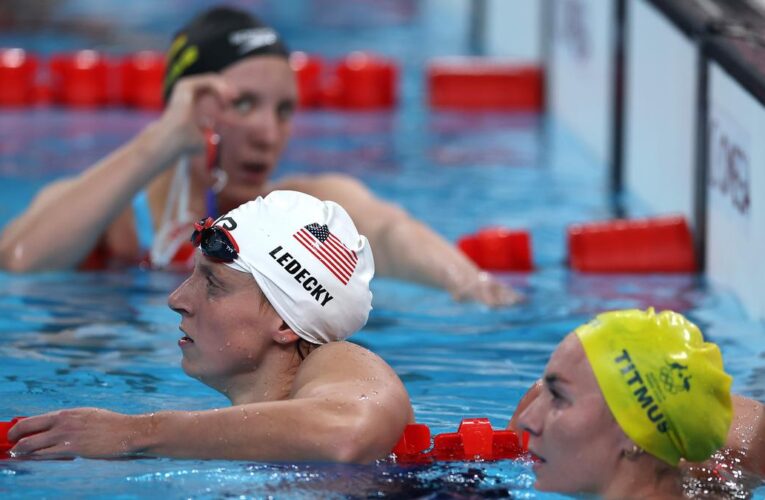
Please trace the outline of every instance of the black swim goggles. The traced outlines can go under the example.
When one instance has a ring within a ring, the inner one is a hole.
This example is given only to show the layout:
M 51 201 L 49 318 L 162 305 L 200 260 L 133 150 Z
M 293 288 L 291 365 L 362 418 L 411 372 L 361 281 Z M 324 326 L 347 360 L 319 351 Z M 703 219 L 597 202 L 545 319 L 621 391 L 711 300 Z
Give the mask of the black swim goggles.
M 214 260 L 221 262 L 231 262 L 237 258 L 239 251 L 238 245 L 233 237 L 226 228 L 219 226 L 214 226 L 214 221 L 212 217 L 211 216 L 194 223 L 194 231 L 191 237 L 192 244 L 196 247 L 200 247 L 204 255 Z

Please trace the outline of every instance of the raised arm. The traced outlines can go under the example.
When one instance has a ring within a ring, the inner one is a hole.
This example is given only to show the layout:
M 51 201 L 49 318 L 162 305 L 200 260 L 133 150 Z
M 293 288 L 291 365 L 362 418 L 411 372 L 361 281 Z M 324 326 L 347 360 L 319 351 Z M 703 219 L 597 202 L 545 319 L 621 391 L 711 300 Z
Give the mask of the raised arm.
M 455 247 L 428 227 L 410 216 L 401 208 L 377 198 L 359 181 L 344 175 L 328 174 L 316 177 L 297 177 L 286 180 L 279 187 L 302 191 L 322 199 L 335 201 L 345 208 L 362 234 L 366 235 L 373 250 L 377 274 L 413 281 L 447 290 L 456 300 L 475 300 L 494 306 L 509 304 L 517 301 L 520 297 L 511 289 L 506 287 L 478 268 Z
M 199 122 L 211 120 L 198 107 L 201 95 L 213 95 L 217 103 L 229 97 L 230 90 L 218 76 L 203 75 L 184 79 L 176 86 L 171 100 L 161 118 L 149 125 L 130 141 L 76 177 L 55 183 L 44 189 L 21 216 L 9 224 L 0 236 L 0 268 L 17 272 L 66 269 L 78 265 L 92 249 L 109 226 L 128 206 L 132 197 L 162 171 L 174 164 L 181 154 L 199 151 L 204 144 Z
M 325 347 L 311 354 L 297 375 L 291 400 L 247 404 L 221 409 L 194 412 L 170 411 L 130 416 L 94 409 L 65 410 L 22 420 L 9 433 L 9 439 L 21 439 L 12 451 L 18 456 L 49 458 L 76 456 L 103 458 L 135 454 L 183 458 L 298 461 L 369 462 L 388 455 L 413 415 L 407 393 L 395 373 L 377 356 L 355 345 L 345 343 Z

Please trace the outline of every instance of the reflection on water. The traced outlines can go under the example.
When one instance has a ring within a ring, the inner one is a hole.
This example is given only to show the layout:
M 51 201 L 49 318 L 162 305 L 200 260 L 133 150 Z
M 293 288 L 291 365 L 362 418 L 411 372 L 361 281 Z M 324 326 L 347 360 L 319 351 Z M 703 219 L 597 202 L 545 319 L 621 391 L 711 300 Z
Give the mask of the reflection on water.
M 752 497 L 752 491 L 762 484 L 762 479 L 742 470 L 741 466 L 742 458 L 739 453 L 728 450 L 723 450 L 714 454 L 712 460 L 715 464 L 713 468 L 697 465 L 690 467 L 687 472 L 684 484 L 684 492 L 689 498 L 712 499 L 724 498 L 741 499 L 747 499 Z
M 48 491 L 33 479 L 44 469 L 52 482 L 64 482 L 72 496 L 119 495 L 128 491 L 137 496 L 171 490 L 174 496 L 182 497 L 190 495 L 196 498 L 249 498 L 253 497 L 328 498 L 360 499 L 365 498 L 502 498 L 524 496 L 533 482 L 533 476 L 527 472 L 524 464 L 511 462 L 478 464 L 446 463 L 433 466 L 399 466 L 386 462 L 365 466 L 342 466 L 326 464 L 311 464 L 299 465 L 204 461 L 174 461 L 160 459 L 152 460 L 111 461 L 111 467 L 104 471 L 103 482 L 92 483 L 72 476 L 72 472 L 80 467 L 97 465 L 99 461 L 79 460 L 54 463 L 8 462 L 0 465 L 0 485 L 4 477 L 13 477 L 19 491 L 32 498 Z M 147 472 L 157 468 L 161 472 Z

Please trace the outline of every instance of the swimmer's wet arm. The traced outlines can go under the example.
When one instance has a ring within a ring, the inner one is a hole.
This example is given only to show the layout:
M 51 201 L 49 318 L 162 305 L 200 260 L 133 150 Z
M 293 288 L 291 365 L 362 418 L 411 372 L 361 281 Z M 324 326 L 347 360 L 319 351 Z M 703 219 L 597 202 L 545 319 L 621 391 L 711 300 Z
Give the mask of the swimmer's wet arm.
M 368 238 L 373 252 L 377 274 L 412 281 L 447 290 L 458 300 L 475 300 L 494 306 L 516 302 L 520 298 L 513 290 L 499 283 L 478 268 L 454 246 L 428 227 L 397 206 L 379 199 L 360 182 L 347 176 L 335 174 L 327 174 L 316 177 L 294 178 L 285 182 L 285 187 L 302 191 L 322 199 L 333 200 L 345 208 L 361 233 Z
M 127 143 L 76 177 L 55 183 L 44 189 L 21 216 L 7 226 L 0 238 L 0 269 L 19 272 L 68 269 L 76 266 L 89 254 L 107 229 L 128 206 L 134 195 L 160 173 L 173 166 L 182 153 L 201 151 L 203 136 L 194 116 L 196 103 L 201 94 L 214 94 L 222 101 L 229 98 L 232 91 L 218 75 L 201 75 L 186 78 L 178 82 L 171 101 L 160 119 L 150 124 Z
M 413 414 L 406 390 L 394 371 L 377 356 L 357 346 L 339 342 L 330 349 L 318 350 L 311 355 L 298 373 L 293 386 L 294 393 L 286 400 L 238 405 L 229 408 L 202 412 L 163 412 L 139 417 L 138 427 L 146 430 L 137 436 L 133 446 L 136 451 L 151 455 L 185 458 L 212 458 L 249 460 L 322 461 L 364 463 L 387 456 L 400 437 L 406 424 L 413 421 Z
M 178 154 L 166 129 L 154 124 L 145 129 L 132 140 L 75 178 L 64 180 L 45 188 L 22 215 L 8 226 L 0 239 L 0 265 L 3 269 L 19 272 L 65 269 L 73 267 L 80 263 L 96 244 L 109 225 L 128 205 L 133 196 L 159 172 L 175 160 Z
M 141 429 L 132 444 L 133 452 L 154 456 L 185 458 L 284 461 L 323 461 L 347 463 L 366 463 L 387 456 L 395 444 L 396 438 L 379 439 L 372 422 L 381 427 L 391 424 L 378 417 L 346 411 L 348 407 L 330 399 L 306 399 L 253 404 L 199 412 L 161 412 L 137 417 L 137 429 Z
M 24 419 L 14 426 L 8 437 L 18 442 L 12 450 L 13 456 L 46 459 L 70 457 L 103 458 L 140 455 L 182 458 L 283 461 L 324 461 L 350 463 L 364 463 L 388 456 L 407 422 L 407 412 L 397 412 L 398 405 L 380 401 L 373 395 L 353 403 L 345 398 L 317 397 L 242 405 L 206 411 L 165 411 L 141 415 L 126 415 L 95 408 L 79 408 L 59 411 Z
M 415 421 L 407 392 L 396 373 L 376 355 L 354 344 L 337 342 L 316 350 L 301 366 L 292 385 L 292 392 L 279 401 L 241 404 L 223 409 L 203 411 L 167 411 L 131 416 L 94 408 L 78 408 L 53 412 L 21 420 L 9 432 L 9 439 L 17 442 L 12 452 L 22 456 L 45 459 L 80 456 L 91 458 L 107 458 L 140 454 L 184 458 L 304 461 L 367 462 L 387 456 L 400 437 L 407 423 Z

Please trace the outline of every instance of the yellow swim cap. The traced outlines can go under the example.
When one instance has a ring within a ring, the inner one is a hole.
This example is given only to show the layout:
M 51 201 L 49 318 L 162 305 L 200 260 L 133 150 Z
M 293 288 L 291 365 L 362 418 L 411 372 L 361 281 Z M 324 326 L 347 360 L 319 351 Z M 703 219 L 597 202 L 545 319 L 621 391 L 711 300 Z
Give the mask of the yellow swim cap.
M 674 466 L 683 458 L 693 462 L 703 461 L 724 444 L 732 417 L 730 390 L 732 378 L 724 372 L 720 351 L 716 345 L 704 341 L 698 328 L 680 314 L 668 310 L 657 314 L 650 307 L 647 311 L 627 310 L 603 313 L 575 331 L 583 346 L 606 402 L 616 420 L 626 435 L 647 452 Z

